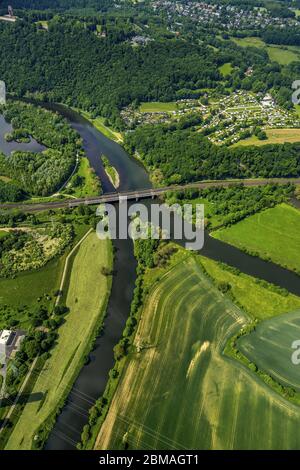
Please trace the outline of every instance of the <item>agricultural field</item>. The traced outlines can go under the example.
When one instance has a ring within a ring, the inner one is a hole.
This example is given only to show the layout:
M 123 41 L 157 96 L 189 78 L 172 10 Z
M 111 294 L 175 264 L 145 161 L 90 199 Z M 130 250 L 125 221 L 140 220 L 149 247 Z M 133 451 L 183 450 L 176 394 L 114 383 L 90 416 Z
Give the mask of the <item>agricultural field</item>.
M 230 287 L 230 293 L 233 297 L 234 301 L 251 316 L 260 320 L 264 320 L 296 309 L 300 309 L 300 298 L 287 292 L 283 292 L 279 289 L 263 281 L 254 278 L 227 266 L 207 258 L 200 256 L 200 262 L 209 276 L 213 279 L 216 285 L 224 284 Z
M 84 240 L 80 246 L 73 261 L 72 268 L 68 281 L 66 297 L 66 305 L 70 310 L 58 332 L 59 336 L 50 358 L 46 363 L 34 384 L 31 394 L 42 397 L 36 401 L 27 402 L 7 443 L 6 449 L 30 449 L 32 445 L 32 440 L 37 430 L 42 423 L 55 413 L 59 404 L 69 391 L 75 377 L 82 365 L 86 353 L 88 352 L 96 330 L 103 320 L 111 284 L 111 279 L 100 272 L 103 267 L 112 269 L 112 253 L 110 240 L 100 241 L 93 231 Z
M 277 128 L 279 129 L 266 129 L 265 131 L 267 136 L 267 140 L 259 140 L 256 136 L 252 136 L 249 138 L 240 141 L 233 146 L 238 146 L 242 145 L 246 146 L 251 145 L 259 146 L 269 144 L 273 144 L 292 143 L 300 141 L 300 129 L 296 128 L 287 128 L 283 129 Z
M 239 350 L 250 360 L 256 364 L 260 369 L 266 372 L 270 375 L 278 382 L 284 385 L 290 386 L 300 392 L 300 384 L 299 365 L 294 364 L 291 357 L 295 349 L 292 348 L 292 343 L 300 338 L 300 309 L 263 322 L 257 326 L 255 330 L 249 334 L 238 339 L 237 345 Z
M 265 449 L 294 448 L 300 445 L 299 417 L 300 410 L 287 402 L 266 386 L 251 372 L 238 362 L 221 355 L 226 341 L 248 321 L 246 315 L 218 290 L 204 274 L 198 262 L 191 256 L 166 272 L 151 288 L 144 306 L 135 340 L 136 351 L 131 354 L 106 419 L 100 431 L 96 444 L 96 449 L 193 449 Z M 245 427 L 245 416 L 249 417 Z
M 144 103 L 141 103 L 140 108 L 140 112 L 144 113 L 167 112 L 172 112 L 177 110 L 177 106 L 175 102 L 148 102 Z
M 87 196 L 96 196 L 101 194 L 101 185 L 100 181 L 95 172 L 90 166 L 89 161 L 86 157 L 81 157 L 79 167 L 76 173 L 72 178 L 69 184 L 65 187 L 64 193 L 73 195 L 74 196 L 80 198 Z
M 230 227 L 218 230 L 212 233 L 212 236 L 265 259 L 268 259 L 282 266 L 295 271 L 300 272 L 300 240 L 299 236 L 300 226 L 300 214 L 299 210 L 287 204 L 283 203 L 275 207 L 253 215 Z

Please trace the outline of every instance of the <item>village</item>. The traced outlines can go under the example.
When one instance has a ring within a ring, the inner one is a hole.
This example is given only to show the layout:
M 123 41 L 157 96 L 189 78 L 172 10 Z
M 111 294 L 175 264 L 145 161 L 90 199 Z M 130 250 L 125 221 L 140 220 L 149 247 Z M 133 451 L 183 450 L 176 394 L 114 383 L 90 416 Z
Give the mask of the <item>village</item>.
M 238 91 L 229 96 L 212 103 L 208 110 L 208 114 L 205 118 L 201 129 L 208 137 L 209 140 L 217 144 L 222 144 L 231 145 L 252 135 L 255 130 L 258 126 L 263 130 L 271 128 L 300 128 L 300 119 L 295 113 L 286 110 L 277 105 L 274 99 L 270 94 L 264 95 L 259 93 L 256 95 L 252 93 L 243 91 Z
M 220 98 L 210 97 L 209 93 L 205 93 L 204 98 L 196 99 L 184 99 L 171 103 L 144 103 L 139 106 L 129 106 L 121 111 L 121 115 L 126 125 L 129 130 L 141 125 L 152 124 L 167 124 L 173 122 L 177 122 L 182 118 L 192 114 L 200 117 L 202 122 L 198 129 L 212 142 L 219 145 L 232 145 L 253 135 L 260 128 L 260 138 L 264 139 L 264 130 L 269 129 L 300 128 L 300 119 L 295 112 L 288 111 L 277 105 L 275 99 L 269 94 L 253 93 L 240 90 L 227 96 Z
M 152 3 L 152 8 L 157 12 L 162 10 L 165 11 L 169 20 L 188 18 L 203 25 L 213 24 L 223 29 L 233 29 L 246 30 L 250 28 L 264 28 L 271 25 L 280 27 L 293 26 L 299 26 L 300 22 L 294 17 L 283 18 L 272 15 L 265 8 L 259 7 L 253 7 L 246 10 L 237 5 L 229 5 L 189 1 L 185 2 L 181 1 L 175 2 L 168 0 L 157 0 Z M 174 25 L 181 26 L 178 22 Z

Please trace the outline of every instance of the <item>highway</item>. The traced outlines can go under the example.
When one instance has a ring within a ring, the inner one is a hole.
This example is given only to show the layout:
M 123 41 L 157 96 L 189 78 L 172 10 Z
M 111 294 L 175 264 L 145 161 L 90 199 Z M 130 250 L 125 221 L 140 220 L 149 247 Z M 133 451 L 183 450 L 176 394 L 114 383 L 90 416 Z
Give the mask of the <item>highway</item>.
M 273 178 L 271 179 L 255 179 L 233 180 L 223 180 L 205 181 L 190 183 L 183 185 L 174 185 L 166 187 L 148 189 L 144 189 L 133 191 L 116 192 L 108 193 L 99 196 L 74 199 L 65 199 L 58 201 L 53 201 L 38 203 L 10 203 L 0 204 L 0 210 L 10 209 L 11 210 L 17 209 L 27 212 L 35 212 L 53 209 L 77 207 L 81 205 L 97 205 L 103 203 L 109 203 L 118 202 L 122 200 L 138 200 L 157 197 L 169 191 L 180 191 L 188 189 L 206 189 L 212 187 L 227 187 L 234 184 L 242 184 L 247 187 L 260 186 L 264 186 L 268 184 L 285 184 L 289 183 L 297 185 L 300 185 L 300 178 Z

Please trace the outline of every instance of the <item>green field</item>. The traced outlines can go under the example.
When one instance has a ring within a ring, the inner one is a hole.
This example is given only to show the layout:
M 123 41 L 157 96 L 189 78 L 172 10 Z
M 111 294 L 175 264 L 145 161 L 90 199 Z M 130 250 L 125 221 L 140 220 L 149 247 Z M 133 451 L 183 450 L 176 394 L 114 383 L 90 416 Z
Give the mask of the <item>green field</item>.
M 222 355 L 223 348 L 226 341 L 247 322 L 245 315 L 217 290 L 203 273 L 198 263 L 192 256 L 168 271 L 152 288 L 145 302 L 134 344 L 139 345 L 140 351 L 131 354 L 106 419 L 99 434 L 96 445 L 96 449 L 124 449 L 125 445 L 132 449 L 262 449 L 295 448 L 300 446 L 300 431 L 299 426 L 300 410 L 288 403 L 264 384 L 251 372 L 238 362 Z
M 233 297 L 243 309 L 253 317 L 262 320 L 279 315 L 285 312 L 289 312 L 296 309 L 300 309 L 300 298 L 291 294 L 281 293 L 279 289 L 271 285 L 247 275 L 243 273 L 238 273 L 232 269 L 205 257 L 201 257 L 200 260 L 209 276 L 214 279 L 217 283 L 225 282 L 230 284 Z
M 277 46 L 268 46 L 266 49 L 268 53 L 269 57 L 271 61 L 275 61 L 282 65 L 285 65 L 290 63 L 294 61 L 299 61 L 299 55 L 296 53 L 290 50 Z
M 300 60 L 299 51 L 297 48 L 292 46 L 268 45 L 261 39 L 257 37 L 247 37 L 243 38 L 231 38 L 238 46 L 243 47 L 255 47 L 267 50 L 267 52 L 271 61 L 275 61 L 280 64 L 285 65 L 291 63 L 291 62 Z
M 93 231 L 83 242 L 80 246 L 74 260 L 65 304 L 70 308 L 70 312 L 66 317 L 66 321 L 59 330 L 59 338 L 50 358 L 46 363 L 33 388 L 31 393 L 41 395 L 39 400 L 27 403 L 7 443 L 6 449 L 30 449 L 32 445 L 32 439 L 37 429 L 48 417 L 54 413 L 63 398 L 68 392 L 84 360 L 84 356 L 88 351 L 98 326 L 104 317 L 111 281 L 109 277 L 104 276 L 100 271 L 103 266 L 112 268 L 112 253 L 110 240 L 100 241 Z
M 177 110 L 177 106 L 175 102 L 144 102 L 146 103 L 141 103 L 140 108 L 140 112 L 145 113 L 166 112 L 170 112 L 175 111 Z
M 116 189 L 119 187 L 120 183 L 120 179 L 119 174 L 117 170 L 114 166 L 111 165 L 109 160 L 106 156 L 102 155 L 101 157 L 105 171 L 110 181 L 115 188 Z
M 267 135 L 267 140 L 259 140 L 256 136 L 252 136 L 246 139 L 240 141 L 233 145 L 233 147 L 242 146 L 240 145 L 247 146 L 251 145 L 260 146 L 270 144 L 281 144 L 287 142 L 293 143 L 300 141 L 300 129 L 294 128 L 286 128 L 282 129 L 266 129 L 265 131 Z
M 241 337 L 238 341 L 238 349 L 261 369 L 270 375 L 281 384 L 293 387 L 295 390 L 300 391 L 300 382 L 299 365 L 295 365 L 291 359 L 292 353 L 296 350 L 291 347 L 293 342 L 300 339 L 300 310 L 298 310 L 263 322 L 257 326 L 255 331 L 248 335 Z
M 212 233 L 214 237 L 245 250 L 258 255 L 265 259 L 269 259 L 282 266 L 300 272 L 300 211 L 286 204 L 280 204 L 274 208 L 266 210 L 249 217 L 230 227 L 218 230 Z
M 233 68 L 231 64 L 232 63 L 226 63 L 224 64 L 220 67 L 219 68 L 220 73 L 225 77 L 229 75 L 230 75 L 233 70 Z
M 89 161 L 86 157 L 82 157 L 80 161 L 80 165 L 76 174 L 82 178 L 83 178 L 83 185 L 77 188 L 74 188 L 74 195 L 79 198 L 87 196 L 96 196 L 101 194 L 101 185 L 99 180 L 96 175 L 94 170 L 91 167 Z M 66 189 L 66 194 L 68 191 L 68 186 Z

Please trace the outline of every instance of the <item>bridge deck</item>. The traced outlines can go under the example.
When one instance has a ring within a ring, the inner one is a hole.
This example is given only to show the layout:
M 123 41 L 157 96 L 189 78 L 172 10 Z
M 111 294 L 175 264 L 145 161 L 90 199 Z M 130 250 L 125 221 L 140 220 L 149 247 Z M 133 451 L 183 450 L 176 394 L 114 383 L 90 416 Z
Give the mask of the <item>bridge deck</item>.
M 175 185 L 167 187 L 145 189 L 133 191 L 129 191 L 109 193 L 100 196 L 74 199 L 67 199 L 53 202 L 53 201 L 38 203 L 27 204 L 21 203 L 12 203 L 0 204 L 0 209 L 17 209 L 30 212 L 51 209 L 67 207 L 76 207 L 80 205 L 95 205 L 103 203 L 109 203 L 118 202 L 126 199 L 129 200 L 136 200 L 148 198 L 153 198 L 163 194 L 169 191 L 180 191 L 188 189 L 206 189 L 210 187 L 227 187 L 234 184 L 242 184 L 247 187 L 256 186 L 263 186 L 269 184 L 291 184 L 300 185 L 300 178 L 275 178 L 271 179 L 256 179 L 234 180 L 206 181 L 191 183 L 183 185 Z

